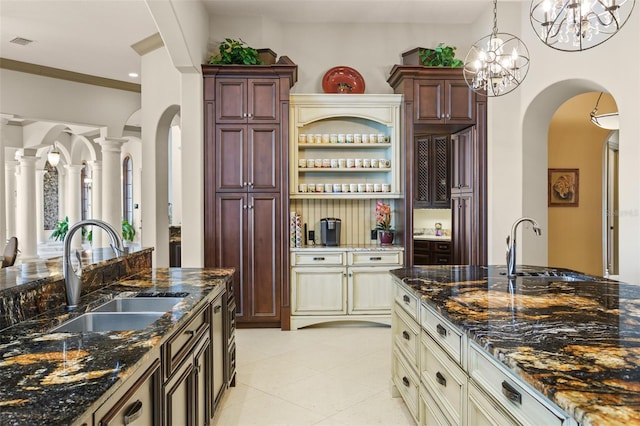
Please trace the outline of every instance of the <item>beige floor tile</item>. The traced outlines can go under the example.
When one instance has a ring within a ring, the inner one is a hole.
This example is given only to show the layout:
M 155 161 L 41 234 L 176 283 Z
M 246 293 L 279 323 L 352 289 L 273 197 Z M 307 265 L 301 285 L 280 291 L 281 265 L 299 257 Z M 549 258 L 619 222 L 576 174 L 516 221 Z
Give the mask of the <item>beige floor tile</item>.
M 359 403 L 347 408 L 317 424 L 318 425 L 324 425 L 373 426 L 377 425 L 382 426 L 413 426 L 415 423 L 410 413 L 403 402 L 401 398 L 392 398 L 389 390 L 385 390 Z

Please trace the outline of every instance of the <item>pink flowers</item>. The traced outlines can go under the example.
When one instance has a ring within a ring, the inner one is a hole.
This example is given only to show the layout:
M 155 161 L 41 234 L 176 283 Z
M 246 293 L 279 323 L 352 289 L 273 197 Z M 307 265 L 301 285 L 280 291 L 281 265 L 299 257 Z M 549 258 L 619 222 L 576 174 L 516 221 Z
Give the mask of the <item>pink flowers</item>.
M 376 229 L 387 231 L 391 231 L 391 224 L 390 226 L 391 218 L 391 210 L 389 204 L 378 201 L 376 205 Z

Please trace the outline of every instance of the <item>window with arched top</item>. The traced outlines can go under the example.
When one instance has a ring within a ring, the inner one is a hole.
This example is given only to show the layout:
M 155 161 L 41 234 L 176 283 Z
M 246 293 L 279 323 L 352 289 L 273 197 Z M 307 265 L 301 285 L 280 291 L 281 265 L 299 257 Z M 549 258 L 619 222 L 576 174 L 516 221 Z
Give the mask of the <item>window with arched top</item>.
M 83 162 L 83 167 L 81 171 L 81 219 L 84 220 L 88 219 L 92 217 L 91 210 L 91 179 L 86 162 Z
M 122 217 L 127 220 L 131 224 L 133 224 L 133 167 L 131 155 L 126 155 L 123 161 L 122 168 L 122 178 L 123 186 L 122 190 L 123 198 L 123 213 Z

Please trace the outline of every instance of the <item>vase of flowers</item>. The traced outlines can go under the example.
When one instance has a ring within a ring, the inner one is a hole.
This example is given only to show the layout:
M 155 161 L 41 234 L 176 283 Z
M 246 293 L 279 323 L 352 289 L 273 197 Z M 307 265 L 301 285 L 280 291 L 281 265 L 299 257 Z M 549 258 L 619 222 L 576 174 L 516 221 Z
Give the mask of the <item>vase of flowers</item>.
M 391 209 L 389 204 L 378 201 L 376 205 L 376 228 L 379 232 L 379 237 L 381 245 L 388 245 L 393 243 L 395 232 L 391 226 Z

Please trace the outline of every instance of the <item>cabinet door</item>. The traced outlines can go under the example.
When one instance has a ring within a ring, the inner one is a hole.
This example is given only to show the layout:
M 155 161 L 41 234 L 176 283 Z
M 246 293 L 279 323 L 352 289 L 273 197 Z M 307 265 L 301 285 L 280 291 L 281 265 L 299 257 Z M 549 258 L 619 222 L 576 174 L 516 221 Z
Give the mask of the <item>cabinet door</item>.
M 346 269 L 342 267 L 294 267 L 291 274 L 291 303 L 292 315 L 307 315 L 311 314 L 334 315 L 344 315 L 347 311 L 347 290 Z
M 247 113 L 248 123 L 276 123 L 280 121 L 279 94 L 279 79 L 248 79 L 247 101 L 248 105 Z
M 233 278 L 234 295 L 236 299 L 237 319 L 241 320 L 245 318 L 246 292 L 246 273 L 248 260 L 246 256 L 248 239 L 245 226 L 247 206 L 247 194 L 229 193 L 217 193 L 216 198 L 215 221 L 215 267 L 235 267 Z
M 279 126 L 275 125 L 254 125 L 247 128 L 248 135 L 247 156 L 247 183 L 249 191 L 264 192 L 280 192 L 280 173 L 281 145 Z
M 446 103 L 445 110 L 445 117 L 448 124 L 475 124 L 475 114 L 476 102 L 475 93 L 469 87 L 464 79 L 456 80 L 445 80 L 446 93 L 445 98 Z
M 243 320 L 257 322 L 280 321 L 280 304 L 282 265 L 281 241 L 282 235 L 280 195 L 271 193 L 255 193 L 248 196 L 248 222 L 247 226 L 248 244 L 246 248 L 245 257 L 248 261 L 247 266 L 245 306 L 246 311 Z
M 166 420 L 165 424 L 169 426 L 176 426 L 193 425 L 195 421 L 195 409 L 194 398 L 195 394 L 194 383 L 194 366 L 192 358 L 188 358 L 165 385 L 164 390 L 165 412 Z
M 194 355 L 194 397 L 195 425 L 200 426 L 204 426 L 209 425 L 209 419 L 213 416 L 211 392 L 211 376 L 212 364 L 210 339 L 207 337 L 200 346 L 196 348 Z
M 450 208 L 450 190 L 451 186 L 449 173 L 450 169 L 450 137 L 447 135 L 439 135 L 433 137 L 431 148 L 432 168 L 431 166 L 432 173 L 431 178 L 433 199 L 432 200 L 432 208 Z
M 469 192 L 473 190 L 473 184 L 475 156 L 473 133 L 473 127 L 452 135 L 452 192 Z
M 111 400 L 117 398 L 112 397 L 99 408 L 94 414 L 94 424 L 101 426 L 113 426 L 133 424 L 134 425 L 144 425 L 159 424 L 160 418 L 161 408 L 160 410 L 159 394 L 161 382 L 160 373 L 160 362 L 157 358 L 152 364 L 124 393 L 115 403 Z
M 391 311 L 392 298 L 391 300 L 392 282 L 389 270 L 399 266 L 389 267 L 379 266 L 377 267 L 350 267 L 348 271 L 348 314 L 389 314 Z
M 444 80 L 414 80 L 414 111 L 415 109 L 414 123 L 425 124 L 444 124 L 445 118 L 443 109 L 445 101 L 444 99 L 445 93 Z
M 224 295 L 220 294 L 211 304 L 212 308 L 211 338 L 212 360 L 213 365 L 211 381 L 212 385 L 212 392 L 210 412 L 212 418 L 215 408 L 219 401 L 225 386 L 225 379 L 224 375 L 225 367 L 225 351 L 224 320 L 223 315 L 225 315 L 224 299 Z
M 247 121 L 247 79 L 238 79 L 224 78 L 222 79 L 216 79 L 216 123 L 243 123 Z
M 431 136 L 426 135 L 416 136 L 415 143 L 415 175 L 414 208 L 429 208 L 433 198 L 430 175 L 432 175 L 431 164 Z
M 472 217 L 473 213 L 473 196 L 470 194 L 461 194 L 452 197 L 452 222 L 453 226 L 452 233 L 453 259 L 454 264 L 465 265 L 470 264 L 471 258 L 473 239 Z
M 216 129 L 215 160 L 216 174 L 216 192 L 235 192 L 246 191 L 248 187 L 247 156 L 246 149 L 247 127 L 243 125 L 218 125 Z

